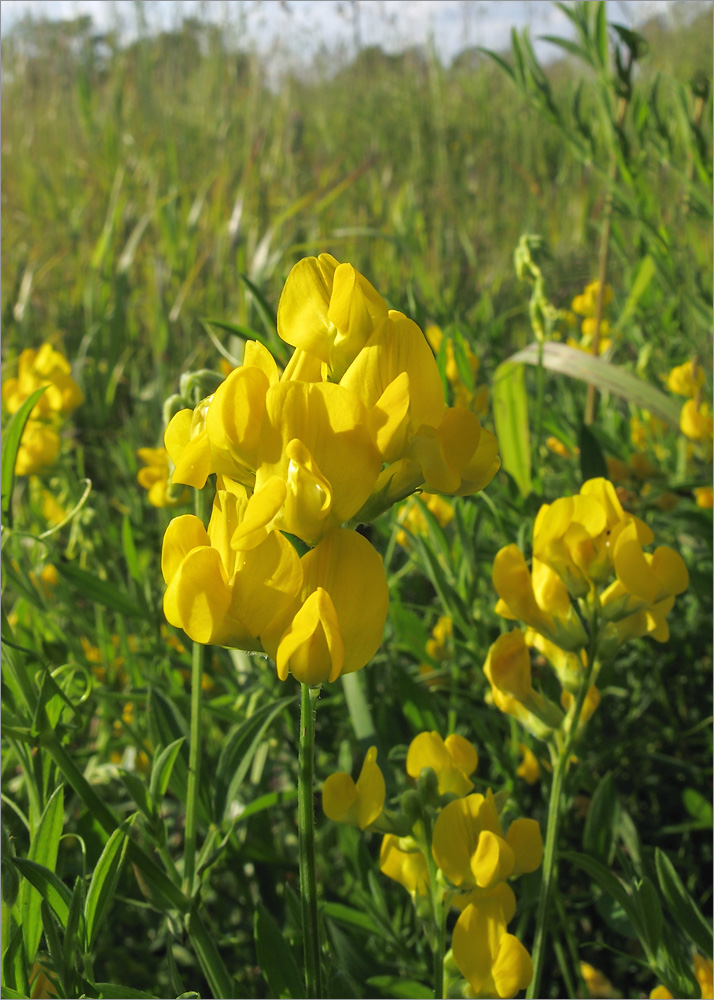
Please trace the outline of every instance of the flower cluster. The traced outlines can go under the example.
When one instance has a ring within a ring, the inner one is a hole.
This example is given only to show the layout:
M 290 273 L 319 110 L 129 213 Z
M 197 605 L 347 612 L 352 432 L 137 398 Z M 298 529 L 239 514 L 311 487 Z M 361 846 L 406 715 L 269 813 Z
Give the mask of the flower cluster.
M 571 308 L 575 313 L 583 318 L 581 326 L 581 340 L 578 342 L 573 339 L 568 339 L 567 343 L 571 346 L 592 353 L 596 331 L 596 323 L 597 301 L 600 288 L 600 282 L 596 280 L 586 286 L 583 293 L 576 296 L 573 300 Z M 599 325 L 598 354 L 604 354 L 611 346 L 610 324 L 607 318 L 601 317 Z M 603 287 L 602 300 L 603 314 L 606 307 L 613 301 L 613 290 L 608 284 Z
M 642 520 L 624 511 L 612 484 L 603 478 L 586 481 L 579 494 L 542 506 L 534 524 L 532 567 L 514 543 L 499 550 L 494 561 L 492 579 L 499 598 L 496 609 L 503 617 L 524 622 L 526 629 L 502 634 L 490 648 L 484 670 L 491 684 L 495 706 L 512 715 L 536 735 L 543 738 L 563 724 L 563 711 L 532 686 L 529 647 L 537 650 L 554 670 L 562 689 L 562 707 L 568 712 L 587 679 L 595 681 L 598 661 L 612 655 L 627 639 L 648 635 L 658 641 L 666 641 L 669 634 L 666 618 L 673 606 L 675 597 L 688 587 L 688 573 L 682 558 L 669 547 L 659 546 L 650 554 L 643 549 L 654 541 L 653 532 Z M 600 696 L 594 685 L 587 690 L 582 706 L 581 721 L 585 721 L 597 706 Z
M 385 832 L 380 853 L 380 870 L 406 888 L 423 915 L 432 908 L 437 924 L 441 918 L 437 910 L 452 907 L 461 911 L 453 931 L 451 959 L 476 997 L 512 997 L 531 982 L 532 970 L 530 956 L 520 941 L 506 930 L 516 911 L 516 897 L 507 881 L 539 868 L 543 849 L 539 824 L 533 819 L 515 819 L 504 833 L 499 814 L 503 796 L 476 792 L 470 776 L 477 770 L 478 754 L 473 744 L 455 733 L 443 740 L 437 732 L 422 732 L 410 743 L 405 769 L 414 786 L 402 796 L 399 814 L 384 808 L 386 783 L 376 762 L 376 748 L 370 748 L 357 782 L 344 772 L 329 776 L 323 787 L 323 807 L 327 816 L 335 821 Z
M 210 474 L 216 474 L 217 491 L 208 528 L 193 514 L 173 519 L 163 543 L 162 567 L 167 587 L 164 606 L 167 619 L 197 641 L 265 651 L 275 659 L 281 680 L 289 674 L 313 686 L 364 666 L 379 646 L 389 601 L 382 561 L 365 537 L 347 527 L 368 521 L 418 489 L 455 495 L 474 493 L 489 483 L 499 466 L 496 440 L 469 409 L 447 406 L 436 362 L 421 329 L 403 314 L 392 310 L 355 267 L 324 254 L 298 262 L 288 276 L 278 307 L 278 335 L 296 349 L 283 372 L 263 344 L 247 342 L 242 365 L 231 372 L 210 397 L 175 414 L 165 431 L 165 447 L 174 466 L 172 482 L 202 488 Z M 292 537 L 305 553 L 300 557 Z
M 64 354 L 45 342 L 38 350 L 27 348 L 19 355 L 17 376 L 4 380 L 2 388 L 2 402 L 4 411 L 10 415 L 16 413 L 29 397 L 41 387 L 47 387 L 33 409 L 25 426 L 16 459 L 15 475 L 32 475 L 55 462 L 60 450 L 60 432 L 63 421 L 83 402 L 83 394 L 72 377 L 70 365 Z

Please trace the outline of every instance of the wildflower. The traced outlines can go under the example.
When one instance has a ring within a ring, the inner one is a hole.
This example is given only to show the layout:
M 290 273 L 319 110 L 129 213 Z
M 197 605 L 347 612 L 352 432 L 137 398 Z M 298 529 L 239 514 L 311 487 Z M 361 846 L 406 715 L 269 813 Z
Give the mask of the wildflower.
M 27 421 L 25 426 L 16 458 L 14 473 L 19 476 L 32 475 L 53 464 L 60 452 L 60 436 L 52 426 L 42 421 L 32 419 Z
M 445 659 L 447 656 L 447 645 L 453 634 L 453 620 L 448 616 L 440 616 L 436 624 L 432 630 L 432 638 L 427 640 L 425 649 L 427 654 L 434 659 L 438 661 Z
M 711 509 L 713 505 L 713 491 L 711 486 L 696 487 L 693 492 L 697 506 L 698 506 L 704 509 Z
M 400 507 L 397 520 L 404 527 L 398 531 L 396 538 L 397 543 L 406 548 L 409 543 L 409 536 L 404 529 L 405 527 L 411 535 L 425 535 L 428 531 L 428 525 L 420 505 L 413 497 Z M 434 515 L 441 526 L 446 527 L 454 519 L 454 510 L 452 504 L 445 498 L 437 494 L 422 492 L 420 498 L 430 512 Z
M 81 391 L 71 375 L 71 368 L 65 356 L 48 343 L 44 343 L 38 350 L 27 348 L 19 356 L 17 377 L 4 380 L 2 388 L 2 401 L 7 413 L 14 414 L 31 394 L 43 386 L 47 387 L 32 411 L 31 419 L 36 420 L 68 415 L 82 403 L 84 398 Z
M 143 468 L 138 471 L 137 478 L 139 484 L 148 491 L 148 498 L 152 506 L 159 508 L 175 505 L 188 500 L 188 491 L 179 491 L 174 495 L 171 489 L 170 474 L 170 463 L 168 453 L 165 448 L 145 448 L 137 449 L 137 455 L 144 464 Z
M 571 307 L 574 312 L 583 317 L 594 317 L 596 309 L 598 295 L 600 287 L 600 282 L 596 280 L 586 286 L 584 292 L 573 299 Z M 613 291 L 610 285 L 606 284 L 603 290 L 602 303 L 605 308 L 613 301 L 614 295 Z
M 356 826 L 363 830 L 373 823 L 381 814 L 385 798 L 385 782 L 381 771 L 376 762 L 377 748 L 372 746 L 368 751 L 356 784 L 349 774 L 341 772 L 329 776 L 324 783 L 322 793 L 322 803 L 325 814 L 334 821 Z
M 590 997 L 605 1000 L 614 996 L 614 988 L 612 984 L 604 974 L 588 963 L 580 961 L 580 971 L 588 990 Z
M 558 438 L 554 436 L 550 436 L 546 439 L 545 443 L 549 450 L 561 457 L 569 459 L 579 455 L 579 448 L 571 449 Z
M 433 830 L 432 851 L 436 864 L 454 885 L 465 889 L 482 888 L 489 889 L 505 879 L 536 870 L 542 859 L 542 839 L 537 821 L 526 819 L 515 820 L 504 837 L 493 795 L 489 789 L 486 796 L 476 793 L 452 801 L 440 812 Z
M 403 849 L 404 839 L 392 834 L 386 834 L 383 839 L 381 847 L 379 861 L 380 869 L 384 874 L 403 885 L 414 899 L 417 896 L 426 896 L 429 891 L 429 879 L 428 866 L 425 856 L 412 841 L 409 850 Z
M 693 399 L 695 398 L 705 382 L 705 374 L 703 368 L 690 360 L 673 368 L 666 378 L 667 388 L 673 393 Z
M 684 435 L 692 440 L 698 441 L 712 438 L 712 416 L 711 409 L 704 401 L 698 405 L 695 400 L 691 399 L 683 404 L 680 416 L 680 430 Z
M 285 680 L 289 671 L 301 682 L 315 685 L 363 668 L 379 648 L 388 608 L 388 589 L 381 557 L 362 535 L 346 529 L 332 529 L 317 546 L 305 554 L 300 561 L 302 583 L 297 593 L 261 633 L 264 648 L 276 662 L 279 678 Z
M 515 773 L 530 785 L 536 784 L 540 777 L 540 767 L 537 759 L 531 749 L 523 743 L 519 743 L 519 749 L 522 755 L 522 761 Z
M 527 987 L 533 975 L 533 969 L 530 955 L 517 938 L 506 931 L 506 922 L 496 908 L 486 908 L 473 904 L 466 907 L 458 919 L 453 933 L 452 946 L 453 958 L 462 975 L 467 979 L 475 997 L 492 998 L 513 998 L 518 991 Z
M 453 733 L 443 740 L 437 732 L 423 732 L 412 740 L 407 754 L 406 769 L 409 776 L 414 779 L 418 778 L 424 768 L 432 768 L 437 776 L 439 794 L 452 793 L 463 796 L 474 787 L 469 777 L 478 767 L 478 755 L 475 747 L 463 737 Z

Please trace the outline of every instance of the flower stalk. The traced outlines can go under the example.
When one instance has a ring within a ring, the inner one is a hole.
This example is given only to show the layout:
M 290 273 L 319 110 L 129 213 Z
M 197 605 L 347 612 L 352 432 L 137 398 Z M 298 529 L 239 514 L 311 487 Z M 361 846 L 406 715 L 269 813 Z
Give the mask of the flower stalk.
M 320 1000 L 323 996 L 321 968 L 321 955 L 317 908 L 316 874 L 315 869 L 315 827 L 313 794 L 314 772 L 315 705 L 320 692 L 319 686 L 315 687 L 302 683 L 299 746 L 298 798 L 299 854 L 299 875 L 304 941 L 304 964 L 306 997 Z

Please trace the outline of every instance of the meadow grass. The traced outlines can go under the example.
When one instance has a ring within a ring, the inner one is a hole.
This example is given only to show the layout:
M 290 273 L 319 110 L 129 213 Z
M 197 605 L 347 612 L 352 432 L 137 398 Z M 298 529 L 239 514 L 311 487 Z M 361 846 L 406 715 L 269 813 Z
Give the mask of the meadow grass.
M 461 377 L 470 379 L 464 343 L 481 359 L 476 382 L 490 384 L 498 365 L 533 340 L 527 283 L 516 278 L 512 257 L 522 233 L 540 233 L 550 250 L 538 256 L 550 303 L 563 311 L 597 274 L 607 207 L 610 139 L 596 108 L 594 72 L 568 60 L 547 69 L 555 100 L 573 137 L 577 88 L 585 83 L 578 112 L 593 129 L 592 159 L 579 157 L 559 129 L 482 53 L 468 52 L 447 69 L 430 51 L 391 56 L 370 48 L 339 67 L 337 58 L 271 84 L 260 56 L 228 47 L 220 31 L 199 21 L 124 45 L 82 19 L 62 25 L 28 22 L 2 38 L 2 323 L 8 373 L 22 349 L 50 341 L 65 350 L 86 398 L 68 423 L 61 458 L 47 474 L 14 482 L 12 531 L 3 534 L 7 678 L 4 682 L 3 822 L 16 855 L 45 863 L 71 889 L 88 885 L 115 821 L 140 813 L 132 848 L 91 947 L 65 950 L 61 973 L 46 922 L 34 943 L 67 997 L 106 982 L 155 995 L 280 996 L 280 980 L 263 976 L 277 933 L 298 956 L 302 938 L 295 819 L 298 725 L 293 681 L 280 685 L 266 659 L 212 647 L 203 670 L 203 747 L 197 805 L 199 917 L 157 900 L 156 869 L 180 887 L 189 756 L 184 739 L 156 809 L 146 799 L 155 752 L 189 736 L 191 643 L 164 623 L 159 558 L 169 511 L 152 509 L 137 482 L 137 449 L 163 441 L 165 400 L 178 390 L 181 374 L 241 358 L 243 341 L 255 336 L 288 356 L 274 329 L 279 292 L 295 260 L 325 251 L 354 264 L 394 307 L 462 344 Z M 575 491 L 607 458 L 627 461 L 639 450 L 652 468 L 620 484 L 624 501 L 686 559 L 691 583 L 672 617 L 669 643 L 636 640 L 600 677 L 603 703 L 587 726 L 560 833 L 570 851 L 587 851 L 630 883 L 655 876 L 654 849 L 666 851 L 699 909 L 711 910 L 711 512 L 696 505 L 691 489 L 711 482 L 710 453 L 689 454 L 683 436 L 647 423 L 640 409 L 613 394 L 602 398 L 592 430 L 582 432 L 587 387 L 573 379 L 528 369 L 525 374 L 532 438 L 532 489 L 525 495 L 505 471 L 480 496 L 456 499 L 448 528 L 426 514 L 427 532 L 403 546 L 394 510 L 364 529 L 384 557 L 391 602 L 383 646 L 347 700 L 340 683 L 323 687 L 317 719 L 317 784 L 337 769 L 357 773 L 367 747 L 377 745 L 389 794 L 397 792 L 407 745 L 420 730 L 464 733 L 480 750 L 477 790 L 507 788 L 515 815 L 545 820 L 548 794 L 544 750 L 541 780 L 530 786 L 517 776 L 521 730 L 484 701 L 483 660 L 501 628 L 489 571 L 498 548 L 515 541 L 525 550 L 539 505 Z M 639 63 L 623 129 L 628 153 L 617 165 L 607 279 L 614 289 L 612 362 L 660 389 L 671 367 L 696 356 L 711 383 L 711 100 L 688 81 L 711 73 L 711 10 L 669 32 L 647 25 L 650 53 Z M 317 809 L 318 886 L 334 996 L 430 996 L 430 951 L 410 898 L 377 871 L 378 844 L 352 828 L 329 824 Z M 644 996 L 657 983 L 625 913 L 586 872 L 563 860 L 543 996 L 563 996 L 582 989 L 579 958 L 603 970 L 623 996 Z M 6 995 L 23 995 L 36 955 L 15 929 L 3 942 Z M 532 941 L 540 885 L 538 872 L 522 878 L 514 934 Z M 66 790 L 44 854 L 32 855 L 32 836 L 60 784 Z M 442 661 L 425 652 L 433 628 L 446 613 L 455 630 Z M 81 499 L 88 479 L 92 490 L 73 519 L 49 535 L 48 493 L 66 513 Z M 39 897 L 25 880 L 20 902 L 40 928 Z M 599 787 L 609 795 L 605 818 L 584 818 Z M 551 434 L 573 447 L 569 459 L 545 448 Z M 60 570 L 56 585 L 42 585 L 38 573 L 49 562 Z M 665 920 L 674 937 L 677 919 L 665 898 Z M 4 901 L 3 930 L 17 928 Z M 418 667 L 425 663 L 436 670 L 436 687 Z

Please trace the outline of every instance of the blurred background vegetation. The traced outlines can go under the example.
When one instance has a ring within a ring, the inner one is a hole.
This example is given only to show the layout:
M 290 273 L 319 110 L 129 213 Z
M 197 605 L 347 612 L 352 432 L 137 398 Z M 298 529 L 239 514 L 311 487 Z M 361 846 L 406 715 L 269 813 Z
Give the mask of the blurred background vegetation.
M 527 287 L 515 277 L 512 256 L 522 233 L 539 233 L 551 248 L 542 265 L 550 298 L 562 309 L 596 277 L 606 202 L 607 137 L 594 105 L 595 74 L 571 57 L 549 63 L 544 71 L 567 130 L 592 131 L 589 156 L 576 156 L 560 128 L 519 95 L 499 66 L 481 51 L 468 50 L 447 67 L 428 49 L 390 55 L 371 47 L 348 59 L 324 56 L 307 73 L 279 74 L 257 52 L 233 46 L 218 25 L 193 17 L 169 32 L 142 31 L 130 42 L 82 17 L 70 21 L 21 21 L 2 38 L 2 321 L 5 358 L 47 340 L 65 349 L 87 399 L 73 416 L 72 446 L 44 483 L 19 481 L 16 499 L 20 527 L 36 536 L 48 526 L 46 488 L 65 511 L 80 498 L 82 477 L 92 479 L 92 495 L 76 518 L 40 546 L 14 539 L 7 585 L 17 642 L 52 664 L 80 663 L 94 678 L 77 728 L 62 731 L 89 781 L 122 817 L 136 811 L 136 787 L 118 778 L 117 761 L 132 775 L 145 776 L 150 748 L 182 734 L 188 714 L 189 644 L 162 630 L 159 552 L 168 512 L 150 510 L 136 480 L 137 448 L 162 442 L 162 406 L 186 370 L 219 366 L 220 348 L 239 361 L 241 338 L 253 330 L 275 341 L 274 315 L 285 276 L 298 258 L 326 250 L 360 269 L 393 306 L 469 345 L 482 362 L 477 381 L 487 384 L 499 363 L 532 340 Z M 403 771 L 403 748 L 421 729 L 461 730 L 479 746 L 481 784 L 509 787 L 519 815 L 545 816 L 545 792 L 516 779 L 519 733 L 483 702 L 481 664 L 499 626 L 488 572 L 498 546 L 527 538 L 539 503 L 579 488 L 581 468 L 540 448 L 533 494 L 523 498 L 504 472 L 482 498 L 457 499 L 455 520 L 445 533 L 430 519 L 428 541 L 401 548 L 393 515 L 371 529 L 387 566 L 392 599 L 386 646 L 362 675 L 383 760 Z M 677 544 L 691 569 L 692 587 L 677 605 L 668 646 L 638 641 L 603 677 L 608 699 L 590 724 L 579 792 L 586 799 L 612 770 L 621 802 L 613 833 L 625 865 L 649 864 L 655 845 L 669 851 L 699 905 L 711 907 L 711 739 L 706 718 L 711 702 L 711 515 L 691 503 L 691 487 L 672 433 L 654 494 L 630 494 L 633 507 L 652 522 L 658 541 Z M 711 123 L 712 7 L 667 27 L 654 20 L 640 29 L 649 46 L 635 66 L 633 96 L 622 128 L 631 197 L 614 202 L 609 277 L 620 322 L 611 359 L 659 387 L 671 367 L 697 355 L 711 376 Z M 295 717 L 284 711 L 279 735 L 255 744 L 240 808 L 265 795 L 251 815 L 201 816 L 201 838 L 207 845 L 202 897 L 220 953 L 246 996 L 266 995 L 253 944 L 253 913 L 260 898 L 291 941 L 299 941 L 294 825 Z M 319 849 L 329 942 L 346 976 L 332 984 L 334 995 L 356 996 L 369 975 L 383 974 L 386 997 L 399 976 L 428 981 L 428 958 L 408 896 L 376 875 L 376 839 L 321 823 Z M 166 995 L 209 988 L 175 914 L 152 912 L 127 870 L 99 944 L 94 977 Z M 581 943 L 621 990 L 641 995 L 654 985 L 622 917 L 583 875 L 569 872 L 548 995 L 567 995 L 561 972 Z M 206 769 L 212 775 L 235 720 L 290 692 L 246 655 L 216 650 L 206 680 Z M 318 715 L 318 777 L 360 765 L 364 748 L 351 728 L 340 685 L 324 692 Z M 68 885 L 95 865 L 105 838 L 91 810 L 68 790 L 67 829 L 85 840 L 64 839 L 56 868 Z M 584 406 L 584 386 L 547 376 L 545 430 L 574 443 Z M 35 769 L 41 804 L 60 776 L 14 746 L 3 760 L 4 791 L 25 810 L 25 774 Z M 606 454 L 626 461 L 632 451 L 628 406 L 610 399 L 595 428 Z M 123 601 L 103 603 L 80 578 L 62 575 L 49 596 L 31 575 L 65 558 L 119 589 Z M 181 785 L 173 782 L 163 805 L 169 854 L 181 850 Z M 447 668 L 424 651 L 443 612 L 455 620 Z M 531 936 L 538 881 L 525 879 L 517 933 Z M 3 811 L 19 855 L 27 852 L 28 833 L 13 808 Z M 566 842 L 581 842 L 584 814 L 573 809 L 565 825 Z M 676 479 L 683 503 L 674 512 L 655 502 Z M 440 669 L 443 689 L 428 686 L 419 665 Z M 365 916 L 361 924 L 339 907 L 345 898 Z M 66 690 L 78 704 L 82 687 L 72 674 Z M 643 429 L 650 456 L 658 443 Z

